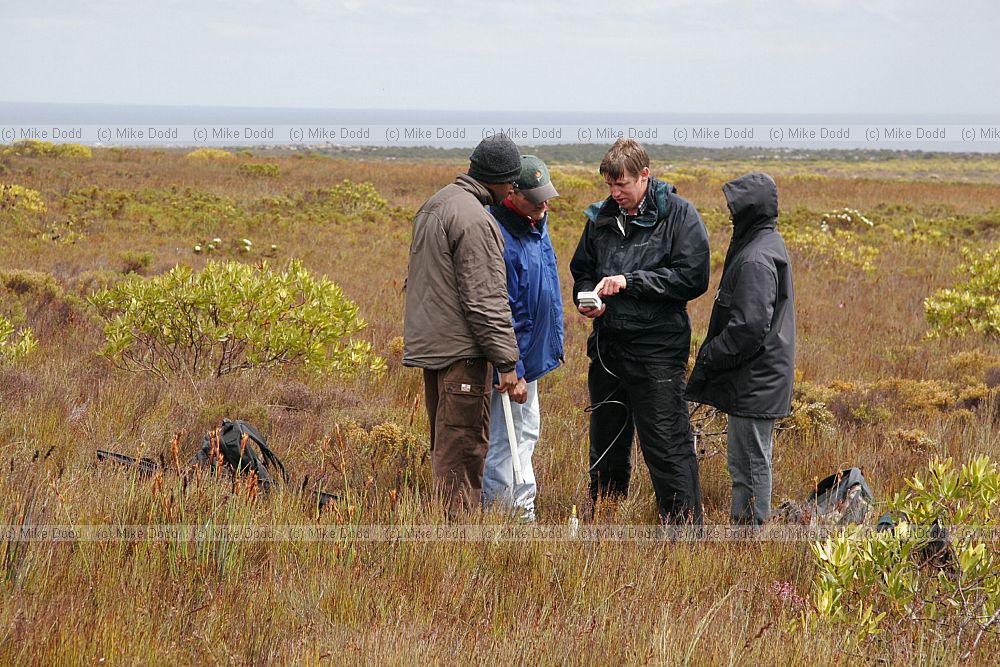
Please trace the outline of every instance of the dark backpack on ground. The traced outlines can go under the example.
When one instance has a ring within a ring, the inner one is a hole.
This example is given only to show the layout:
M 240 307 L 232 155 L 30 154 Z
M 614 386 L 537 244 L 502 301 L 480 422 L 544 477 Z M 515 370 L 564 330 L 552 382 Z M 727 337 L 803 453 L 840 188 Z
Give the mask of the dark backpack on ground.
M 201 450 L 195 455 L 195 461 L 200 465 L 211 464 L 213 472 L 219 463 L 217 455 L 221 455 L 222 463 L 234 473 L 245 474 L 252 471 L 256 474 L 260 487 L 265 491 L 269 489 L 275 478 L 275 473 L 279 473 L 282 478 L 287 479 L 287 474 L 281 461 L 268 447 L 265 439 L 256 428 L 242 420 L 223 419 L 221 429 L 206 433 Z M 218 433 L 218 444 L 214 442 Z
M 806 502 L 819 523 L 835 525 L 860 524 L 864 522 L 870 508 L 874 502 L 874 495 L 860 468 L 851 468 L 846 470 L 842 470 L 820 481 Z
M 840 526 L 863 523 L 874 501 L 874 495 L 859 467 L 842 470 L 819 481 L 805 502 L 785 502 L 775 511 L 776 519 L 787 523 L 820 525 L 825 526 Z

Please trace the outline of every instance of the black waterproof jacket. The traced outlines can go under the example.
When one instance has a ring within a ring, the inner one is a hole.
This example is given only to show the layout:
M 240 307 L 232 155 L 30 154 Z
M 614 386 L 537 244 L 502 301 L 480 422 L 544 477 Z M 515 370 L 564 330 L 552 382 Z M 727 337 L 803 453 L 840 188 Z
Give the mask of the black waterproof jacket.
M 594 320 L 594 331 L 588 342 L 588 353 L 593 359 L 598 335 L 602 350 L 612 345 L 615 355 L 627 359 L 685 364 L 689 354 L 691 329 L 686 307 L 687 302 L 705 293 L 708 287 L 710 262 L 707 232 L 699 214 L 693 205 L 676 194 L 676 187 L 652 178 L 638 215 L 627 218 L 622 232 L 618 221 L 623 215 L 619 206 L 611 197 L 586 209 L 587 222 L 570 265 L 574 280 L 573 295 L 576 304 L 579 291 L 591 291 L 602 277 L 623 274 L 626 279 L 626 289 L 606 299 L 606 313 Z
M 699 352 L 686 392 L 686 399 L 714 406 L 728 414 L 744 417 L 765 419 L 782 418 L 790 413 L 794 371 L 795 341 L 795 316 L 791 267 L 784 242 L 777 230 L 778 198 L 776 185 L 768 174 L 752 173 L 731 181 L 723 186 L 733 220 L 733 237 L 726 259 L 706 338 Z

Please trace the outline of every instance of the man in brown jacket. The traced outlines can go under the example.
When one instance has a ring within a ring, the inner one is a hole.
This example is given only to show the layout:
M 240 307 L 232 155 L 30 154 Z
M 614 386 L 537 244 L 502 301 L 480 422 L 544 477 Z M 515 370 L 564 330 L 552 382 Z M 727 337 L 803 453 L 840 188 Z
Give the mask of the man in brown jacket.
M 524 402 L 527 391 L 517 388 L 516 364 L 518 352 L 507 295 L 502 235 L 485 205 L 499 205 L 511 191 L 522 167 L 518 147 L 504 134 L 484 139 L 471 154 L 468 174 L 462 174 L 427 200 L 415 215 L 406 286 L 403 365 L 424 368 L 425 399 L 430 423 L 433 477 L 451 516 L 480 506 L 485 457 L 489 439 L 490 393 L 494 367 L 499 375 L 498 390 L 508 392 L 512 400 Z

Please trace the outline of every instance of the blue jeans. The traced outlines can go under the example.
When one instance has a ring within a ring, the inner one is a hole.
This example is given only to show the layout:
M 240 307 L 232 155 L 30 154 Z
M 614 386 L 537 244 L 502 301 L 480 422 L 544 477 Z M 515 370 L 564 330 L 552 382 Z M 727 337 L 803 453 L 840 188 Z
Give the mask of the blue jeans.
M 522 484 L 515 484 L 513 463 L 500 392 L 492 391 L 489 447 L 487 452 L 483 479 L 483 505 L 485 510 L 495 505 L 512 510 L 523 520 L 535 521 L 535 501 L 537 489 L 531 458 L 540 434 L 540 419 L 536 380 L 527 384 L 528 397 L 524 404 L 511 402 L 512 414 L 522 474 Z
M 731 518 L 734 524 L 761 524 L 767 521 L 770 515 L 772 484 L 771 464 L 774 420 L 747 418 L 729 415 L 727 432 L 728 466 L 732 481 L 732 495 Z

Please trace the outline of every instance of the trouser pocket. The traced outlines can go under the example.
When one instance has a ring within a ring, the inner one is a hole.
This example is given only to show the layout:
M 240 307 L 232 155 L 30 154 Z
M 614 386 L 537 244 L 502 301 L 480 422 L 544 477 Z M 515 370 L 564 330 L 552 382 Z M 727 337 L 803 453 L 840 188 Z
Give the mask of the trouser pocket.
M 489 365 L 484 358 L 458 361 L 450 367 L 445 375 L 441 400 L 444 411 L 443 419 L 444 425 L 458 427 L 475 427 L 484 423 L 484 417 L 488 412 L 488 389 Z

